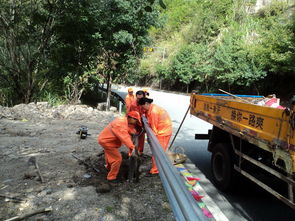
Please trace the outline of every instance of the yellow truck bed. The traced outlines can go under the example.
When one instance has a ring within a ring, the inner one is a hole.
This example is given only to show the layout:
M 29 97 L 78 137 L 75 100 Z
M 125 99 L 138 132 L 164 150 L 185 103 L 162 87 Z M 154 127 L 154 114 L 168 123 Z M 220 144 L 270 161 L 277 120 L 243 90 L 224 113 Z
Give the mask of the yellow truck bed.
M 254 104 L 263 98 L 256 96 L 245 96 L 238 98 L 226 95 L 214 94 L 198 94 L 192 93 L 190 105 L 191 103 L 190 113 L 222 129 L 255 145 L 260 148 L 272 153 L 275 166 L 278 159 L 284 161 L 285 165 L 284 170 L 289 174 L 295 173 L 295 130 L 294 126 L 295 118 L 295 110 L 282 109 L 272 108 L 274 107 L 261 106 Z

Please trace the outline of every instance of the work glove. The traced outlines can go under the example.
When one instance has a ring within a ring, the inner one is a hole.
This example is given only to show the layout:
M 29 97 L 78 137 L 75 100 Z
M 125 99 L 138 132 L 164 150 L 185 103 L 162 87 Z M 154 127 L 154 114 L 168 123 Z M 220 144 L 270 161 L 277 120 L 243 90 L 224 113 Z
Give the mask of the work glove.
M 128 156 L 131 157 L 134 149 L 129 148 Z
M 128 157 L 129 155 L 129 157 L 133 156 L 137 156 L 138 158 L 138 151 L 134 149 L 129 149 Z

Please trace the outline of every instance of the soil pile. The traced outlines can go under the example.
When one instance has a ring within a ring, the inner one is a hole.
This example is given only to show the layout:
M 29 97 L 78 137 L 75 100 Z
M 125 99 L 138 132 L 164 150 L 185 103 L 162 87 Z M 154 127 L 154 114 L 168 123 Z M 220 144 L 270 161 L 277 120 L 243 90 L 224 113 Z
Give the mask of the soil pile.
M 117 115 L 111 112 L 103 112 L 84 105 L 63 105 L 54 108 L 45 102 L 26 105 L 22 104 L 9 108 L 0 106 L 0 221 L 19 215 L 25 214 L 51 206 L 53 211 L 32 216 L 25 220 L 60 220 L 64 221 L 71 220 L 95 221 L 140 220 L 174 220 L 173 215 L 159 177 L 144 177 L 144 172 L 150 168 L 150 151 L 147 143 L 145 149 L 145 156 L 142 160 L 141 172 L 139 183 L 128 182 L 123 178 L 122 182 L 110 185 L 105 180 L 107 171 L 104 167 L 104 158 L 101 147 L 97 143 L 97 134 Z M 82 140 L 76 133 L 81 126 L 86 126 L 91 135 Z M 77 156 L 90 166 L 86 166 L 73 156 Z M 122 166 L 128 169 L 128 159 Z M 122 147 L 120 151 L 127 152 L 127 148 Z M 42 183 L 38 171 L 39 170 L 43 181 Z

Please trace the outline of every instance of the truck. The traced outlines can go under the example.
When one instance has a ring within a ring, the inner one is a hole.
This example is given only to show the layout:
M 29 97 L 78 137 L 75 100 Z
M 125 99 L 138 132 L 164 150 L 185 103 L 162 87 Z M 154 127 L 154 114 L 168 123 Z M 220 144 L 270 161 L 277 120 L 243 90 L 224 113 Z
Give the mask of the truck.
M 295 181 L 295 104 L 287 108 L 276 108 L 263 105 L 266 100 L 264 96 L 237 95 L 225 94 L 200 94 L 193 92 L 190 98 L 190 113 L 195 116 L 213 125 L 207 134 L 196 134 L 195 139 L 208 139 L 208 149 L 211 153 L 211 168 L 213 184 L 221 191 L 228 191 L 235 187 L 237 180 L 246 177 L 294 209 L 295 209 L 294 197 Z

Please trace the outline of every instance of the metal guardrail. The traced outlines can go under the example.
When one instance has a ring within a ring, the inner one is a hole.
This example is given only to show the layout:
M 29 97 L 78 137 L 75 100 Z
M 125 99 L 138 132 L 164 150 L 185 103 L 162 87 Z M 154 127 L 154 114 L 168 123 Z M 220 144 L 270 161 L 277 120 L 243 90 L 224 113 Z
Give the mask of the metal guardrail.
M 196 203 L 190 192 L 188 190 L 180 176 L 179 173 L 167 157 L 165 153 L 158 140 L 149 126 L 147 119 L 143 116 L 144 127 L 148 137 L 148 142 L 150 146 L 158 168 L 160 177 L 168 198 L 174 214 L 176 221 L 204 221 L 208 219 L 203 213 L 199 206 Z

